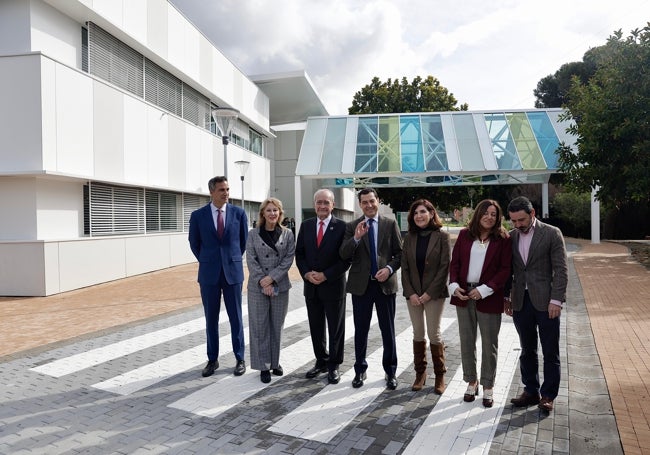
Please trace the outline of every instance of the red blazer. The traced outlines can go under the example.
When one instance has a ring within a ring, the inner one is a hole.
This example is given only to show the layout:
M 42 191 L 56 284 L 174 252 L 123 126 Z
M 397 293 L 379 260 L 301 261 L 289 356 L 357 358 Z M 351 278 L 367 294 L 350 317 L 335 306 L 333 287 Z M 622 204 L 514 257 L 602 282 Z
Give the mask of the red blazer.
M 504 288 L 511 274 L 512 247 L 510 238 L 506 239 L 499 237 L 490 239 L 479 282 L 488 286 L 494 290 L 493 294 L 477 301 L 477 310 L 486 313 L 502 313 L 504 308 Z M 462 289 L 467 289 L 467 277 L 471 248 L 474 240 L 470 237 L 468 229 L 464 228 L 459 234 L 454 246 L 450 266 L 450 283 L 457 282 Z M 468 303 L 452 295 L 450 303 L 463 307 Z

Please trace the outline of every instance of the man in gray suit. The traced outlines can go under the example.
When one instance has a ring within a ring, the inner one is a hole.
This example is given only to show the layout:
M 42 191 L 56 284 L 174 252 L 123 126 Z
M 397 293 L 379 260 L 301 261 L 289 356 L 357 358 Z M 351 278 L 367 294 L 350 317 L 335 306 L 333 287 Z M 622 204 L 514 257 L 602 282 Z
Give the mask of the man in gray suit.
M 397 360 L 394 321 L 396 305 L 396 294 L 398 287 L 396 272 L 401 265 L 402 240 L 396 221 L 379 215 L 379 201 L 376 191 L 371 188 L 365 188 L 358 192 L 358 201 L 364 215 L 348 224 L 340 251 L 341 258 L 346 261 L 352 261 L 346 288 L 352 297 L 355 332 L 355 377 L 352 383 L 353 388 L 362 387 L 366 378 L 367 363 L 366 358 L 368 334 L 372 316 L 373 306 L 375 306 L 384 349 L 382 361 L 387 388 L 394 390 L 397 386 L 396 372 Z
M 511 290 L 507 289 L 504 306 L 506 314 L 512 316 L 520 339 L 521 350 L 520 361 L 520 370 L 525 389 L 520 396 L 511 400 L 513 406 L 524 407 L 536 404 L 542 411 L 552 412 L 554 399 L 558 396 L 561 369 L 559 348 L 560 326 L 560 316 L 566 297 L 568 274 L 566 251 L 563 236 L 559 229 L 536 219 L 534 209 L 530 200 L 522 196 L 512 200 L 508 206 L 509 216 L 515 228 L 511 233 L 513 250 L 512 261 L 512 276 Z M 542 350 L 544 366 L 544 380 L 540 387 L 538 367 L 538 331 Z

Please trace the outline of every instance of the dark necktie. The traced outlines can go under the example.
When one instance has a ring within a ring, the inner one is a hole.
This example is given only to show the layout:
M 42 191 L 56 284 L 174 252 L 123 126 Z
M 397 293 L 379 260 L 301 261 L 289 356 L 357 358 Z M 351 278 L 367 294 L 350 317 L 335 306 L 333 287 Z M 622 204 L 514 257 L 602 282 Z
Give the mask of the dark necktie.
M 220 209 L 216 209 L 218 210 L 217 219 L 217 229 L 218 237 L 221 239 L 223 237 L 224 229 L 224 223 L 222 215 L 222 210 Z
M 317 247 L 320 247 L 321 242 L 323 238 L 324 232 L 324 221 L 320 221 L 319 226 L 319 228 L 317 236 Z
M 370 252 L 370 256 L 371 268 L 370 272 L 371 278 L 375 276 L 378 270 L 377 258 L 376 247 L 375 234 L 373 225 L 375 220 L 373 219 L 368 219 L 368 224 L 369 228 L 368 233 L 368 237 Z

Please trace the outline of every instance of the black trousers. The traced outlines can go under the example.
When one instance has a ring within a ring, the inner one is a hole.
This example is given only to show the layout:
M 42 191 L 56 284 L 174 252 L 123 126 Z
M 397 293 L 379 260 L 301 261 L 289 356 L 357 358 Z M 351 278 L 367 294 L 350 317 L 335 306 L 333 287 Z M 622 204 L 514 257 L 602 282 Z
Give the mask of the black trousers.
M 374 280 L 370 280 L 366 293 L 360 296 L 352 295 L 354 324 L 355 328 L 355 362 L 354 367 L 357 374 L 365 372 L 368 366 L 366 359 L 368 335 L 372 317 L 373 306 L 376 307 L 378 322 L 382 337 L 383 349 L 382 365 L 386 374 L 390 376 L 395 375 L 397 367 L 397 358 L 394 321 L 396 306 L 396 294 L 384 295 L 378 282 Z
M 547 311 L 539 311 L 534 308 L 527 291 L 524 295 L 524 301 L 522 310 L 513 312 L 513 320 L 519 336 L 521 349 L 520 362 L 520 368 L 522 379 L 527 393 L 534 395 L 538 393 L 542 396 L 553 400 L 557 397 L 559 389 L 561 370 L 559 348 L 560 326 L 560 318 L 550 319 Z M 540 388 L 538 350 L 538 329 L 539 331 L 539 339 L 542 349 L 544 373 L 544 380 Z
M 328 300 L 317 297 L 313 298 L 306 298 L 306 303 L 310 332 L 314 354 L 316 359 L 316 364 L 323 367 L 327 366 L 330 371 L 336 369 L 343 362 L 344 356 L 345 326 L 346 301 L 345 297 L 335 300 Z

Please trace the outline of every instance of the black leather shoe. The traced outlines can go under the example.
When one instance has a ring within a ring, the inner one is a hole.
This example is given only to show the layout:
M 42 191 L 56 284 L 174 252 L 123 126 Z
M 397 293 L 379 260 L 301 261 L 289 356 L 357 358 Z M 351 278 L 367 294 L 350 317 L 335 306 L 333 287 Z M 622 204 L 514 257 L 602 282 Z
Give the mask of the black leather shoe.
M 305 377 L 309 379 L 310 379 L 314 378 L 320 374 L 320 373 L 324 373 L 328 371 L 326 366 L 321 366 L 315 365 L 315 366 L 306 372 Z
M 216 361 L 208 361 L 206 365 L 202 371 L 202 375 L 203 377 L 207 377 L 213 375 L 215 370 L 218 369 L 219 365 L 218 361 L 214 360 Z
M 279 367 L 272 369 L 272 374 L 276 376 L 283 376 L 284 372 L 282 366 L 280 365 L 277 366 Z
M 364 381 L 367 377 L 366 372 L 362 372 L 364 373 L 357 373 L 354 378 L 352 382 L 353 389 L 354 388 L 359 388 L 363 386 L 364 385 Z
M 395 390 L 397 387 L 398 382 L 397 381 L 396 377 L 394 375 L 388 376 L 390 375 L 386 375 L 385 380 L 386 378 L 386 384 L 387 388 L 391 390 Z
M 235 367 L 234 371 L 234 375 L 236 376 L 240 376 L 244 374 L 246 370 L 245 360 L 238 360 Z
M 260 378 L 262 383 L 270 383 L 271 381 L 271 372 L 268 370 L 262 370 L 260 374 Z
M 331 384 L 335 384 L 339 383 L 340 379 L 340 375 L 337 369 L 333 369 L 335 370 L 330 370 L 328 373 L 328 383 Z

